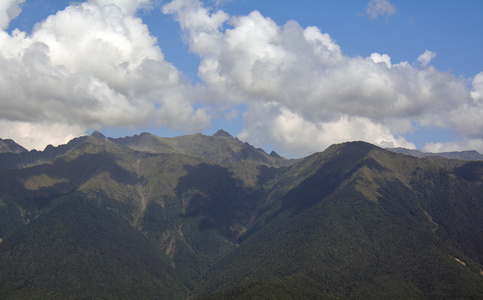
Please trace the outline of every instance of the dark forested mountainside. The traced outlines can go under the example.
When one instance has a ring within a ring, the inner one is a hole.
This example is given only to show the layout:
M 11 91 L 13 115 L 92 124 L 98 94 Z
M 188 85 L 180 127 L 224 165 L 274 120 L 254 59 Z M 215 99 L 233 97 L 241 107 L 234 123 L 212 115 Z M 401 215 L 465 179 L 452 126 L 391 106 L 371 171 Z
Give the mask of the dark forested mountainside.
M 147 133 L 119 139 L 106 138 L 99 133 L 75 139 L 65 145 L 47 148 L 43 151 L 5 151 L 0 154 L 0 298 L 124 298 L 149 299 L 158 298 L 181 299 L 189 298 L 232 299 L 269 298 L 279 299 L 328 298 L 433 298 L 483 298 L 483 162 L 475 161 L 421 159 L 391 152 L 363 142 L 342 143 L 299 160 L 288 160 L 242 142 L 222 130 L 211 136 L 199 134 L 172 138 L 162 138 Z

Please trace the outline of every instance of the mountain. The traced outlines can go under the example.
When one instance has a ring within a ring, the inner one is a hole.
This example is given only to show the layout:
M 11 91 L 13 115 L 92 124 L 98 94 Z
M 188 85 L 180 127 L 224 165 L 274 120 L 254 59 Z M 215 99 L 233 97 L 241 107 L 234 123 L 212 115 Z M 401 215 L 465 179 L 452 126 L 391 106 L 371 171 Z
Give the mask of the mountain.
M 3 299 L 27 298 L 31 299 L 60 298 L 72 297 L 81 298 L 106 298 L 145 299 L 162 298 L 169 299 L 182 298 L 187 290 L 176 277 L 168 259 L 142 233 L 117 216 L 115 212 L 103 208 L 81 195 L 68 195 L 47 214 L 43 214 L 13 236 L 0 245 L 1 284 L 2 288 L 1 294 Z
M 408 298 L 464 298 L 481 297 L 483 284 L 481 266 L 483 255 L 480 249 L 483 244 L 482 199 L 481 185 L 473 185 L 464 179 L 456 177 L 453 171 L 443 169 L 427 161 L 391 153 L 364 143 L 350 143 L 331 147 L 324 152 L 315 154 L 292 166 L 282 177 L 298 175 L 295 189 L 283 182 L 271 192 L 277 194 L 283 189 L 281 199 L 263 212 L 269 216 L 261 218 L 264 224 L 235 251 L 211 270 L 198 291 L 201 295 L 218 291 L 208 299 L 249 298 L 258 295 L 268 298 L 397 298 L 403 295 Z
M 70 141 L 64 145 L 60 145 L 56 147 L 49 145 L 42 151 L 34 150 L 28 151 L 20 146 L 18 146 L 25 150 L 15 151 L 10 151 L 0 152 L 0 169 L 9 169 L 22 168 L 47 163 L 53 160 L 58 157 L 63 155 L 67 153 L 82 143 L 88 138 L 86 135 L 82 137 L 76 138 Z
M 41 151 L 9 153 L 12 163 L 0 155 L 0 164 L 9 166 L 0 170 L 0 298 L 131 298 L 206 299 L 271 298 L 281 299 L 322 298 L 415 298 L 482 298 L 483 292 L 483 162 L 477 161 L 421 159 L 388 151 L 364 142 L 342 143 L 299 160 L 288 160 L 275 153 L 268 154 L 220 130 L 212 136 L 198 134 L 169 138 L 158 137 L 148 133 L 117 139 L 107 138 L 99 132 L 75 139 L 66 144 Z
M 19 145 L 12 140 L 10 139 L 0 139 L 0 153 L 13 153 L 17 154 L 18 153 L 27 152 L 27 149 Z
M 422 152 L 418 150 L 415 150 L 403 148 L 387 148 L 387 150 L 394 152 L 408 155 L 421 158 L 422 157 L 437 156 L 450 159 L 473 160 L 483 160 L 483 155 L 478 152 L 473 150 L 467 151 L 434 153 L 428 152 Z
M 268 155 L 261 149 L 257 149 L 247 143 L 244 143 L 235 138 L 225 131 L 219 130 L 212 136 L 208 136 L 201 134 L 197 134 L 171 138 L 166 138 L 158 137 L 148 133 L 144 133 L 130 137 L 110 139 L 113 143 L 125 146 L 135 150 L 156 153 L 176 153 L 205 158 L 220 163 L 224 163 L 236 161 L 254 161 L 273 166 L 281 166 L 291 164 L 291 160 L 287 160 L 276 154 Z

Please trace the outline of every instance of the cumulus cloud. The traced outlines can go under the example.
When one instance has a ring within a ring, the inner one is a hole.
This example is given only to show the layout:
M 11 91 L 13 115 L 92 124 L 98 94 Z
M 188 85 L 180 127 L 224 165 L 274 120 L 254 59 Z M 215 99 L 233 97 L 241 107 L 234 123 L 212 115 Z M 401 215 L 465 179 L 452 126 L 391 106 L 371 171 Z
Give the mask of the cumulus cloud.
M 475 102 L 475 103 L 482 104 L 483 102 L 483 72 L 480 72 L 480 73 L 476 75 L 472 82 L 473 91 L 471 92 L 471 96 Z
M 388 54 L 382 54 L 382 55 L 378 53 L 372 53 L 370 56 L 371 60 L 375 63 L 384 63 L 388 69 L 389 68 L 392 66 L 391 59 Z
M 468 128 L 470 121 L 461 117 L 462 111 L 477 118 L 482 110 L 473 104 L 472 95 L 463 79 L 428 65 L 435 53 L 427 51 L 418 58 L 423 68 L 417 68 L 407 62 L 392 63 L 389 54 L 372 53 L 369 57 L 352 57 L 344 55 L 339 46 L 328 34 L 315 27 L 302 28 L 296 21 L 290 21 L 281 26 L 257 11 L 243 16 L 230 16 L 220 11 L 213 12 L 196 0 L 175 0 L 163 8 L 165 13 L 173 14 L 183 29 L 191 51 L 199 55 L 201 59 L 198 76 L 204 81 L 205 95 L 210 95 L 205 101 L 248 104 L 248 109 L 245 115 L 245 127 L 240 137 L 263 147 L 264 141 L 295 155 L 312 151 L 316 147 L 321 150 L 330 143 L 345 140 L 363 139 L 381 146 L 415 146 L 399 136 L 421 126 L 434 126 L 444 128 L 459 128 L 462 133 Z M 477 121 L 474 131 L 479 133 L 483 128 L 483 124 Z M 384 7 L 382 2 L 372 1 L 374 6 Z M 475 88 L 474 95 L 479 95 L 479 89 Z M 388 7 L 386 13 L 392 12 Z
M 441 119 L 445 121 L 438 124 L 438 127 L 445 128 L 450 128 L 456 132 L 459 138 L 457 141 L 452 141 L 444 143 L 438 142 L 428 143 L 424 146 L 424 150 L 430 152 L 442 152 L 472 150 L 476 150 L 483 154 L 483 72 L 479 72 L 472 80 L 471 100 L 467 101 L 456 107 L 454 109 L 442 114 Z
M 435 153 L 446 152 L 461 151 L 472 150 L 476 149 L 478 152 L 482 153 L 483 145 L 483 139 L 463 139 L 456 142 L 452 142 L 442 143 L 438 142 L 434 143 L 427 143 L 424 147 L 422 151 Z
M 426 50 L 424 53 L 419 56 L 417 60 L 422 64 L 420 65 L 424 68 L 428 66 L 431 61 L 436 55 L 436 53 Z
M 151 5 L 149 0 L 90 0 L 72 5 L 36 25 L 31 34 L 15 30 L 10 34 L 0 30 L 0 126 L 0 137 L 7 138 L 23 137 L 28 147 L 63 142 L 88 130 L 106 127 L 130 127 L 157 126 L 189 130 L 201 130 L 209 124 L 213 114 L 226 121 L 237 117 L 239 107 L 246 107 L 243 117 L 245 123 L 239 137 L 259 147 L 270 145 L 287 156 L 296 157 L 323 150 L 331 144 L 351 140 L 363 140 L 385 147 L 415 147 L 412 143 L 403 138 L 404 134 L 425 126 L 451 129 L 457 133 L 462 141 L 459 145 L 483 145 L 483 73 L 476 75 L 469 89 L 467 79 L 456 77 L 448 72 L 442 72 L 429 64 L 436 54 L 428 50 L 417 58 L 415 63 L 392 61 L 389 54 L 376 52 L 367 57 L 348 57 L 329 34 L 316 27 L 303 27 L 295 21 L 279 24 L 255 10 L 248 15 L 230 16 L 226 12 L 206 7 L 200 0 L 174 0 L 163 6 L 162 11 L 179 22 L 188 50 L 200 57 L 198 72 L 200 84 L 190 85 L 182 81 L 182 75 L 175 66 L 166 61 L 156 40 L 135 12 Z M 376 17 L 396 13 L 396 9 L 387 1 L 371 1 L 366 14 Z M 8 23 L 17 14 L 20 2 L 9 0 L 0 5 L 0 19 Z M 450 144 L 427 144 L 432 149 L 450 147 Z
M 7 29 L 8 25 L 9 25 L 10 21 L 17 17 L 20 14 L 21 10 L 20 5 L 26 0 L 2 0 L 0 3 L 0 29 L 3 30 Z
M 37 149 L 42 150 L 47 144 L 56 145 L 64 143 L 67 141 L 84 134 L 86 129 L 81 126 L 73 125 L 62 123 L 48 122 L 50 123 L 40 123 L 17 121 L 0 120 L 1 135 L 8 133 L 15 141 L 17 143 L 28 149 Z
M 393 15 L 397 13 L 397 11 L 396 7 L 392 5 L 389 1 L 385 0 L 371 0 L 368 4 L 365 10 L 365 14 L 371 19 L 376 19 L 380 16 L 385 16 L 383 15 L 389 16 Z
M 457 130 L 460 136 L 465 136 L 472 139 L 477 138 L 483 141 L 483 71 L 473 78 L 472 85 L 473 88 L 471 93 L 472 101 L 469 101 L 451 111 L 449 115 L 449 120 L 453 125 L 452 127 Z
M 150 5 L 150 0 L 139 0 L 135 1 L 131 0 L 89 0 L 88 2 L 102 6 L 106 6 L 113 5 L 122 10 L 123 13 L 128 15 L 132 15 L 136 13 L 140 8 L 148 8 Z
M 4 31 L 0 33 L 0 119 L 10 125 L 0 129 L 2 137 L 13 137 L 20 132 L 26 132 L 25 122 L 44 128 L 56 128 L 50 132 L 52 138 L 47 138 L 43 135 L 37 135 L 36 142 L 30 141 L 30 146 L 40 148 L 55 136 L 63 135 L 63 143 L 75 133 L 103 127 L 124 127 L 145 126 L 153 124 L 189 130 L 203 129 L 210 122 L 205 109 L 195 109 L 185 96 L 189 88 L 181 80 L 180 72 L 171 64 L 165 61 L 163 54 L 156 41 L 140 18 L 135 15 L 137 10 L 149 4 L 149 0 L 91 0 L 86 2 L 72 5 L 36 25 L 31 34 L 15 30 L 10 34 Z M 0 17 L 7 22 L 13 18 L 12 7 L 17 8 L 19 1 L 6 1 L 0 8 Z
M 414 149 L 415 145 L 400 137 L 395 137 L 386 126 L 364 117 L 341 114 L 334 115 L 330 120 L 313 120 L 276 102 L 253 104 L 245 114 L 245 126 L 238 138 L 249 140 L 258 145 L 277 145 L 281 154 L 290 157 L 295 155 L 300 157 L 324 150 L 332 144 L 350 141 L 369 141 L 382 147 L 404 147 Z

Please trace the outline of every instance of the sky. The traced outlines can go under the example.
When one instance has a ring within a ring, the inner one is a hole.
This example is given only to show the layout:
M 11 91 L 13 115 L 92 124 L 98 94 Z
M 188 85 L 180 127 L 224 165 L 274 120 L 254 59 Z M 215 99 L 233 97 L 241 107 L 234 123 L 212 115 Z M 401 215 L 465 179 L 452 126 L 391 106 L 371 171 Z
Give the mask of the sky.
M 129 136 L 146 131 L 159 136 L 175 136 L 200 132 L 210 135 L 221 129 L 268 152 L 274 150 L 285 157 L 296 158 L 322 151 L 332 144 L 360 140 L 384 147 L 402 147 L 432 152 L 476 150 L 483 154 L 483 0 L 263 0 L 96 0 L 78 1 L 56 0 L 0 0 L 0 138 L 10 138 L 28 149 L 42 150 L 49 144 L 62 144 L 77 136 L 89 134 L 95 129 L 111 137 Z

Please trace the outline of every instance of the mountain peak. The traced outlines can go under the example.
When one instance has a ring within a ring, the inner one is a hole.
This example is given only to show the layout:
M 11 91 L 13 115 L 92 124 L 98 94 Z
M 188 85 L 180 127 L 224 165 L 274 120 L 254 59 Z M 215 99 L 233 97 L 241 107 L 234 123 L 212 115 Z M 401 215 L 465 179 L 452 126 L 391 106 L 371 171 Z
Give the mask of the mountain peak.
M 13 153 L 17 153 L 28 152 L 28 150 L 18 144 L 14 141 L 10 139 L 0 139 L 0 153 L 4 153 L 8 152 Z
M 226 137 L 233 138 L 233 136 L 227 132 L 221 129 L 219 130 L 212 136 L 217 137 Z
M 277 152 L 273 151 L 270 151 L 272 152 L 268 155 L 275 158 L 282 158 Z
M 330 146 L 327 150 L 332 149 L 336 149 L 340 151 L 342 151 L 348 155 L 356 155 L 363 156 L 373 149 L 379 149 L 381 148 L 377 146 L 363 141 L 349 141 L 351 142 L 346 142 L 338 144 L 334 144 Z
M 99 139 L 106 139 L 106 138 L 100 131 L 96 130 L 90 135 Z

